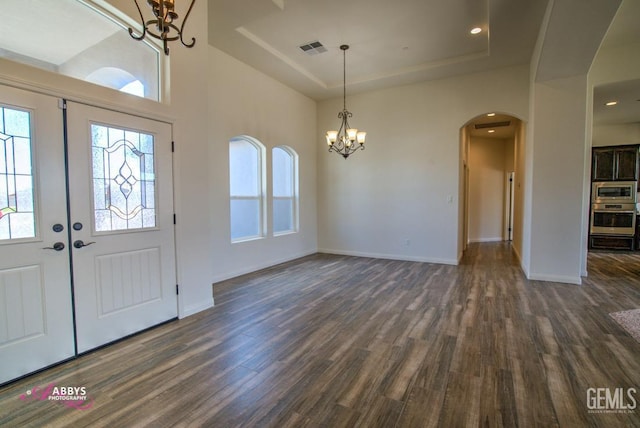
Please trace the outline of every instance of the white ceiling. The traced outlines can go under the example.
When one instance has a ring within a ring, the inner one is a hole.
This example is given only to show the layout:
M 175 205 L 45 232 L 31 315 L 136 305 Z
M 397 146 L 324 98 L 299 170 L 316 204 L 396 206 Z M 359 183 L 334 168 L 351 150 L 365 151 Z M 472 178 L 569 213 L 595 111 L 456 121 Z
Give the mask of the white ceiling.
M 0 48 L 25 57 L 56 66 L 64 63 L 73 57 L 110 36 L 118 31 L 124 31 L 121 27 L 99 15 L 82 3 L 75 0 L 1 0 L 2 12 L 4 16 L 12 19 L 4 19 L 0 28 Z
M 640 123 L 640 70 L 638 70 L 637 79 L 598 86 L 594 88 L 593 101 L 593 125 L 623 124 L 628 123 Z M 609 48 L 636 43 L 640 43 L 640 0 L 624 0 L 617 12 L 613 21 L 602 42 L 601 48 Z M 614 100 L 619 103 L 614 106 L 606 106 L 605 103 Z
M 347 92 L 351 93 L 480 71 L 510 65 L 527 63 L 530 59 L 546 6 L 547 0 L 286 0 L 209 0 L 209 43 L 236 58 L 317 100 L 338 96 L 342 93 L 342 53 L 338 47 L 343 44 L 351 45 L 347 54 Z M 304 53 L 298 46 L 318 40 L 327 48 L 327 52 L 311 56 Z M 484 31 L 474 36 L 469 31 L 476 26 Z
M 593 109 L 594 125 L 604 125 L 634 123 L 640 123 L 640 79 L 627 81 L 598 86 L 594 88 Z M 617 101 L 617 104 L 613 106 L 605 106 L 608 101 Z
M 598 86 L 594 88 L 593 124 L 598 125 L 633 123 L 640 123 L 640 70 L 638 70 L 638 78 L 629 81 L 619 82 Z M 640 0 L 624 0 L 621 5 L 602 43 L 601 47 L 608 48 L 640 42 Z M 619 103 L 614 106 L 605 106 L 606 102 L 615 100 Z
M 548 0 L 323 0 L 209 0 L 209 43 L 270 76 L 317 100 L 340 96 L 342 92 L 342 43 L 351 45 L 347 53 L 347 94 L 475 72 L 529 62 Z M 60 64 L 117 31 L 127 31 L 104 19 L 76 0 L 2 0 L 3 14 L 12 17 L 0 26 L 0 48 L 55 65 Z M 594 93 L 594 124 L 640 122 L 640 76 L 638 80 L 596 87 Z M 602 44 L 608 47 L 640 41 L 640 0 L 624 0 Z M 304 53 L 298 46 L 319 40 L 328 51 L 311 56 Z M 616 98 L 620 102 L 615 108 L 606 108 L 603 102 Z M 475 25 L 484 31 L 475 37 L 468 32 Z
M 540 0 L 381 0 L 209 0 L 209 43 L 221 50 L 316 100 L 339 96 L 342 92 L 342 53 L 338 46 L 349 43 L 350 48 L 347 52 L 347 95 L 364 91 L 481 71 L 504 66 L 529 63 L 548 1 Z M 640 121 L 640 102 L 621 102 L 616 109 L 600 109 L 600 100 L 615 97 L 622 99 L 640 99 L 640 72 L 639 80 L 596 88 L 594 96 L 594 124 Z M 603 42 L 606 47 L 640 41 L 640 0 L 624 0 Z M 327 52 L 309 56 L 300 50 L 299 45 L 318 40 L 327 48 Z M 486 137 L 505 138 L 515 128 L 511 126 L 500 129 Z M 468 32 L 476 25 L 484 31 L 475 37 Z M 482 117 L 477 122 L 493 120 Z

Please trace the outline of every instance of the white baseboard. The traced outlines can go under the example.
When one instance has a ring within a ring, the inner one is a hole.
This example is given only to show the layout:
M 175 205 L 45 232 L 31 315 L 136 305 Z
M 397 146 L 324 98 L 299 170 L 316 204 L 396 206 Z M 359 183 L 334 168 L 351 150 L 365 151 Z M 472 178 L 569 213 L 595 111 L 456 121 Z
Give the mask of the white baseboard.
M 475 243 L 494 242 L 500 242 L 504 240 L 502 237 L 494 237 L 490 238 L 487 238 L 471 239 L 470 238 L 469 243 Z
M 354 251 L 349 251 L 329 249 L 318 249 L 319 254 L 320 253 L 362 257 L 392 260 L 409 261 L 451 265 L 458 265 L 458 260 L 454 259 L 447 259 L 423 257 L 418 257 L 401 255 L 387 254 L 373 253 Z
M 229 272 L 213 277 L 212 282 L 213 284 L 257 271 L 300 258 L 317 253 L 319 251 L 313 250 L 309 250 L 281 258 L 275 259 L 249 266 L 243 268 L 235 271 Z
M 193 305 L 184 309 L 185 310 L 178 314 L 178 318 L 182 319 L 195 314 L 213 307 L 214 305 L 214 301 L 213 296 L 210 301 L 208 300 L 204 302 L 197 305 Z
M 531 273 L 526 277 L 530 280 L 542 281 L 549 282 L 555 282 L 571 284 L 580 285 L 582 284 L 582 278 L 579 276 L 575 277 L 571 276 L 553 275 L 541 274 Z

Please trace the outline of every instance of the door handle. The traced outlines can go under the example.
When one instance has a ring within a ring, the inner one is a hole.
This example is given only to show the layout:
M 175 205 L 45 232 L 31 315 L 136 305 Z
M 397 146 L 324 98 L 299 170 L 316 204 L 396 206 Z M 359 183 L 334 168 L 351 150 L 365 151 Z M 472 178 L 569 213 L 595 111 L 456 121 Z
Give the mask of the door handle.
M 84 248 L 82 247 L 88 246 L 95 243 L 96 242 L 91 242 L 85 243 L 81 240 L 76 240 L 73 244 L 73 246 L 77 249 Z
M 57 251 L 61 251 L 64 250 L 65 246 L 66 245 L 62 242 L 55 242 L 52 247 L 45 247 L 42 249 L 49 249 Z

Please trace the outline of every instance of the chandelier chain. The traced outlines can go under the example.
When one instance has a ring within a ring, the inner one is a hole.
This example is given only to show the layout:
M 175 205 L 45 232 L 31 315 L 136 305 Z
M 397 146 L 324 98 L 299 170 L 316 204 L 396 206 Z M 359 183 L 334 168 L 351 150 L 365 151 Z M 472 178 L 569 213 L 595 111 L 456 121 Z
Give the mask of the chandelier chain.
M 341 48 L 343 52 L 343 110 L 346 110 L 346 50 L 348 49 L 348 45 L 346 48 L 342 49 L 342 46 Z M 345 46 L 347 45 L 342 45 Z

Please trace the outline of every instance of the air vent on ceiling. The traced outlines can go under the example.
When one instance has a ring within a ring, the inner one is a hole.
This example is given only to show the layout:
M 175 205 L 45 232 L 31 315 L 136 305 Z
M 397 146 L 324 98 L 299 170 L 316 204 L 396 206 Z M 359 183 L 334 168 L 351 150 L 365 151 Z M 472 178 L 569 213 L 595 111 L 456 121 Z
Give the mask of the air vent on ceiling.
M 479 129 L 494 128 L 501 127 L 510 126 L 511 121 L 503 121 L 499 122 L 485 123 L 475 124 L 475 129 Z
M 327 50 L 322 43 L 318 41 L 313 41 L 315 42 L 310 42 L 306 44 L 299 46 L 300 49 L 308 55 L 312 56 L 315 55 L 322 53 L 327 52 Z

